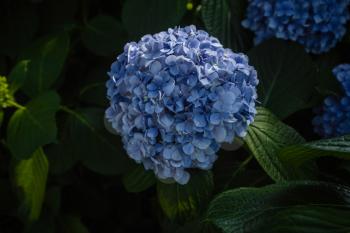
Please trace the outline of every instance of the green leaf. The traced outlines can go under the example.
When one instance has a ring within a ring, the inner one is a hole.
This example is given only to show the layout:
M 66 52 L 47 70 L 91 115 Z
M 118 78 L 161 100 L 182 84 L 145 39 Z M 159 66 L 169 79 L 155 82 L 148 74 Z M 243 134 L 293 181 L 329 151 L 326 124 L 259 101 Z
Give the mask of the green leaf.
M 218 37 L 221 43 L 222 43 L 226 46 L 230 47 L 232 34 L 231 31 L 231 17 L 232 17 L 227 0 L 202 0 L 202 18 L 206 28 L 211 35 Z
M 23 55 L 21 56 L 21 60 L 30 60 L 27 77 L 22 88 L 25 93 L 32 97 L 37 95 L 43 92 L 51 87 L 59 76 L 61 72 L 67 56 L 69 49 L 69 35 L 66 33 L 61 33 L 56 35 L 48 36 L 34 43 L 31 47 L 24 51 Z
M 106 15 L 98 15 L 89 21 L 86 25 L 83 31 L 82 36 L 82 40 L 85 46 L 95 54 L 103 56 L 107 56 L 113 54 L 122 49 L 124 44 L 126 41 L 126 33 L 123 28 L 123 25 L 113 17 Z
M 48 170 L 49 165 L 45 155 L 42 148 L 38 148 L 33 154 L 30 159 L 24 160 L 19 160 L 15 166 L 15 185 L 21 190 L 21 194 L 22 198 L 19 199 L 22 201 L 20 211 L 26 216 L 29 221 L 33 221 L 38 219 L 40 215 L 45 193 Z
M 158 198 L 160 205 L 164 212 L 167 217 L 171 219 L 177 219 L 181 221 L 185 220 L 189 220 L 195 217 L 199 217 L 200 212 L 206 208 L 206 204 L 209 201 L 212 194 L 214 184 L 211 172 L 198 171 L 191 175 L 190 181 L 185 185 L 181 185 L 176 183 L 170 184 L 166 184 L 158 181 L 157 188 Z
M 266 41 L 249 51 L 248 56 L 250 59 L 250 64 L 255 67 L 258 73 L 258 77 L 260 82 L 258 86 L 258 92 L 259 100 L 263 106 L 269 109 L 280 118 L 284 118 L 299 110 L 308 107 L 313 95 L 317 70 L 311 59 L 301 46 L 288 42 L 273 39 L 273 40 Z
M 77 154 L 76 153 L 72 151 L 71 147 L 74 146 L 75 140 L 70 137 L 69 136 L 69 135 L 65 133 L 61 138 L 62 138 L 60 142 L 54 143 L 51 144 L 45 147 L 45 152 L 47 156 L 48 160 L 50 164 L 50 173 L 53 174 L 57 175 L 61 175 L 65 173 L 73 167 L 79 160 L 81 155 Z M 63 131 L 66 129 L 62 129 L 59 131 Z
M 7 130 L 7 144 L 13 155 L 18 159 L 25 159 L 30 157 L 38 147 L 45 145 L 52 142 L 56 139 L 56 130 L 55 114 L 59 107 L 59 96 L 54 92 L 46 92 L 31 101 L 24 107 L 17 110 L 12 116 L 9 122 Z
M 25 48 L 29 45 L 32 39 L 37 31 L 38 27 L 38 12 L 33 4 L 27 4 L 23 2 L 17 2 L 13 5 L 13 1 L 0 1 L 0 26 L 1 30 L 0 43 L 0 54 L 6 55 L 14 58 Z
M 314 232 L 318 233 L 322 232 L 326 233 L 331 232 L 342 232 L 347 233 L 349 230 L 350 223 L 349 225 L 350 211 L 346 208 L 342 209 L 341 207 L 337 208 L 318 206 L 303 206 L 301 207 L 297 206 L 280 212 L 276 217 L 272 223 L 272 228 L 265 226 L 264 232 L 278 233 L 282 232 L 287 233 L 298 233 L 303 232 L 307 233 Z
M 248 36 L 246 32 L 242 27 L 240 22 L 243 20 L 245 10 L 247 5 L 246 1 L 242 0 L 229 1 L 225 0 L 203 0 L 201 9 L 202 17 L 203 21 L 208 32 L 212 35 L 218 38 L 223 45 L 230 48 L 236 52 L 240 52 L 245 51 L 248 46 L 248 43 L 252 40 Z
M 145 1 L 133 0 L 129 0 L 125 2 L 122 11 L 122 19 L 123 23 L 129 34 L 133 39 L 138 39 L 142 36 L 146 34 L 150 34 L 155 33 L 166 30 L 171 27 L 179 25 L 180 21 L 184 15 L 186 11 L 186 0 L 151 0 Z
M 149 188 L 155 184 L 156 180 L 153 171 L 146 171 L 144 167 L 142 165 L 138 165 L 136 168 L 123 175 L 122 181 L 124 186 L 128 192 L 137 193 L 137 192 L 141 192 Z
M 340 137 L 320 140 L 291 146 L 284 148 L 279 152 L 279 156 L 284 163 L 297 167 L 299 167 L 306 162 L 320 157 L 327 156 L 331 156 L 339 158 L 344 159 L 350 160 L 350 135 L 346 135 Z
M 80 100 L 84 102 L 84 103 L 91 104 L 101 107 L 107 107 L 108 105 L 108 100 L 106 97 L 106 91 L 105 82 L 94 82 L 87 85 L 80 91 L 79 96 Z
M 79 109 L 75 111 L 65 108 L 63 109 L 71 115 L 67 122 L 69 140 L 67 140 L 69 144 L 64 149 L 64 156 L 71 156 L 71 158 L 77 157 L 85 166 L 93 171 L 103 174 L 109 175 L 114 174 L 119 174 L 127 170 L 131 163 L 130 159 L 126 155 L 118 137 L 110 134 L 104 129 L 104 110 L 96 108 Z
M 283 181 L 292 179 L 295 175 L 290 172 L 287 166 L 283 164 L 278 156 L 278 151 L 287 146 L 297 144 L 303 143 L 304 139 L 292 128 L 279 121 L 276 116 L 275 116 L 266 109 L 258 106 L 257 110 L 258 112 L 255 118 L 254 123 L 250 125 L 247 136 L 244 139 L 249 149 L 266 172 L 274 181 Z
M 81 88 L 79 92 L 79 100 L 86 104 L 90 106 L 94 106 L 101 107 L 105 109 L 108 107 L 109 103 L 108 99 L 106 97 L 106 81 L 108 78 L 106 71 L 110 69 L 110 64 L 103 63 L 97 64 L 87 70 L 87 73 L 84 79 L 84 85 L 81 85 Z
M 243 28 L 241 24 L 241 23 L 245 16 L 245 12 L 247 8 L 248 2 L 245 0 L 237 0 L 233 1 L 229 1 L 230 9 L 232 15 L 231 18 L 231 34 L 234 35 L 231 39 L 231 43 L 230 48 L 235 52 L 245 52 L 252 47 L 253 47 L 253 34 L 249 31 Z
M 30 61 L 28 60 L 25 60 L 18 62 L 9 75 L 8 80 L 8 81 L 10 85 L 10 93 L 13 94 L 20 88 L 21 88 L 25 81 L 27 77 L 28 73 L 28 69 Z
M 208 219 L 217 226 L 222 229 L 224 233 L 262 233 L 279 232 L 287 233 L 291 232 L 296 233 L 311 233 L 348 232 L 350 225 L 350 189 L 346 187 L 334 184 L 320 182 L 300 181 L 266 186 L 261 188 L 239 188 L 222 193 L 211 202 L 208 211 Z

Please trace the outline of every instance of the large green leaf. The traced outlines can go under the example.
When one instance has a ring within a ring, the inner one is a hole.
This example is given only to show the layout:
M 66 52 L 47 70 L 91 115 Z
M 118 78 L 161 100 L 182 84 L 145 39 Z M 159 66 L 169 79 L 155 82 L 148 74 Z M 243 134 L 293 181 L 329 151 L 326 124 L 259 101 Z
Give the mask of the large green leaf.
M 97 64 L 89 69 L 88 68 L 87 73 L 85 79 L 84 85 L 81 85 L 81 88 L 79 92 L 79 98 L 84 104 L 88 104 L 90 106 L 96 106 L 104 108 L 104 109 L 108 107 L 109 102 L 106 96 L 106 81 L 108 78 L 106 71 L 110 69 L 110 64 L 102 63 L 104 64 Z
M 327 156 L 332 156 L 344 159 L 350 160 L 350 135 L 346 135 L 340 137 L 320 140 L 306 143 L 290 146 L 283 149 L 279 152 L 279 156 L 285 164 L 294 165 L 292 166 L 298 167 L 306 162 L 320 157 Z
M 179 25 L 180 21 L 184 15 L 186 11 L 186 0 L 151 0 L 145 1 L 133 0 L 129 0 L 124 3 L 122 14 L 122 19 L 126 29 L 130 35 L 134 39 L 139 39 L 139 37 L 146 34 L 150 34 L 159 32 L 163 30 L 167 30 L 169 27 L 173 27 Z
M 25 81 L 27 77 L 29 64 L 31 62 L 28 60 L 25 60 L 18 62 L 9 75 L 8 80 L 8 81 L 10 85 L 10 90 L 11 94 L 13 94 L 20 88 L 21 88 Z
M 22 88 L 24 92 L 30 96 L 35 96 L 50 88 L 56 80 L 60 74 L 66 59 L 69 49 L 69 35 L 66 33 L 62 33 L 58 34 L 52 35 L 39 40 L 26 50 L 24 52 L 21 57 L 21 60 L 30 60 L 27 77 Z
M 16 186 L 20 189 L 20 196 L 21 206 L 20 211 L 26 216 L 29 221 L 37 220 L 39 218 L 45 193 L 47 176 L 48 174 L 48 167 L 49 165 L 45 155 L 43 152 L 42 148 L 38 148 L 29 159 L 25 160 L 21 160 L 16 163 L 14 175 L 15 177 L 14 181 Z
M 114 18 L 110 16 L 104 15 L 98 15 L 87 23 L 82 34 L 82 39 L 85 46 L 90 50 L 96 54 L 102 56 L 106 55 L 110 55 L 117 52 L 117 51 L 121 51 L 126 40 L 126 33 L 123 28 L 122 24 Z
M 202 0 L 202 18 L 207 29 L 209 33 L 217 37 L 225 46 L 231 47 L 231 18 L 232 16 L 229 7 L 228 0 Z
M 104 110 L 96 108 L 89 108 L 74 110 L 65 108 L 63 109 L 71 115 L 67 121 L 68 133 L 67 143 L 63 149 L 64 160 L 67 157 L 69 161 L 73 158 L 77 158 L 88 168 L 96 172 L 104 174 L 119 174 L 125 171 L 129 168 L 131 161 L 125 153 L 119 138 L 107 132 L 104 127 Z
M 317 69 L 308 55 L 301 46 L 296 45 L 293 43 L 273 39 L 265 42 L 249 51 L 248 55 L 250 59 L 250 64 L 254 66 L 258 73 L 258 77 L 260 82 L 258 86 L 258 96 L 263 106 L 269 109 L 280 118 L 284 118 L 299 110 L 308 107 L 312 97 L 316 78 Z
M 56 139 L 56 131 L 57 133 L 55 118 L 55 114 L 59 107 L 59 96 L 54 92 L 46 92 L 29 102 L 26 106 L 19 109 L 13 114 L 9 122 L 7 130 L 7 145 L 14 156 L 18 159 L 25 159 L 30 157 L 38 147 L 45 145 L 52 142 Z
M 50 172 L 51 174 L 60 175 L 66 172 L 72 168 L 79 160 L 79 155 L 72 152 L 71 151 L 70 147 L 74 144 L 74 140 L 67 136 L 66 138 L 62 139 L 62 141 L 52 144 L 49 145 L 45 147 L 45 152 L 49 161 L 50 165 Z
M 322 232 L 326 233 L 331 232 L 341 232 L 345 233 L 349 232 L 350 227 L 349 223 L 350 213 L 349 209 L 340 207 L 337 208 L 320 206 L 310 206 L 298 206 L 291 208 L 289 208 L 284 211 L 279 212 L 271 224 L 273 227 L 266 226 L 262 227 L 264 232 L 278 233 L 282 232 L 287 233 L 298 233 L 302 232 L 309 233 L 318 233 Z
M 303 143 L 304 139 L 292 128 L 279 121 L 276 116 L 275 116 L 266 109 L 258 106 L 257 110 L 258 112 L 255 118 L 254 123 L 250 125 L 247 136 L 244 139 L 249 149 L 266 172 L 274 181 L 283 181 L 291 179 L 296 175 L 291 173 L 286 165 L 283 164 L 278 156 L 278 151 L 287 146 L 297 144 Z
M 130 171 L 125 174 L 124 175 L 122 179 L 124 187 L 125 187 L 128 192 L 132 192 L 134 193 L 141 192 L 147 189 L 156 183 L 156 180 L 153 171 L 146 171 L 142 165 L 138 165 L 136 168 Z
M 79 98 L 82 102 L 91 106 L 97 106 L 105 108 L 109 107 L 108 106 L 108 100 L 106 97 L 106 81 L 108 77 L 106 71 L 110 69 L 110 64 L 103 63 L 90 68 L 87 72 L 84 82 L 79 92 Z
M 245 30 L 243 30 L 240 23 L 244 16 L 244 12 L 246 8 L 246 1 L 242 0 L 229 1 L 227 0 L 202 0 L 202 18 L 206 28 L 208 32 L 212 35 L 217 37 L 223 45 L 232 49 L 236 52 L 241 52 L 245 50 L 249 41 L 250 41 Z
M 272 232 L 295 233 L 311 233 L 349 232 L 350 226 L 350 188 L 339 185 L 319 182 L 302 181 L 271 185 L 260 188 L 240 188 L 228 191 L 221 194 L 211 202 L 208 212 L 208 218 L 216 225 L 222 229 L 224 233 L 268 233 Z
M 106 89 L 105 82 L 92 82 L 87 85 L 80 91 L 79 96 L 80 100 L 87 104 L 94 105 L 101 107 L 107 107 L 108 105 L 108 100 L 106 97 Z
M 213 189 L 213 180 L 211 172 L 197 171 L 193 175 L 192 173 L 190 180 L 186 185 L 181 185 L 176 183 L 170 184 L 166 184 L 158 181 L 157 188 L 158 198 L 160 205 L 164 212 L 167 217 L 174 220 L 175 219 L 182 221 L 185 219 L 188 221 L 190 219 L 198 216 L 201 211 L 205 209 L 207 204 L 210 199 Z

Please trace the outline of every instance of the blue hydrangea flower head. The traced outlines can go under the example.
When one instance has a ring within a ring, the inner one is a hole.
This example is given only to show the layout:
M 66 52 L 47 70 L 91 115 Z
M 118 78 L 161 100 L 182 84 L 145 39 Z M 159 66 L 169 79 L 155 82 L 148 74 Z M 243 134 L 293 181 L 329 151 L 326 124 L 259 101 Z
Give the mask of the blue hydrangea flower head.
M 333 96 L 327 97 L 324 101 L 324 105 L 320 108 L 315 110 L 318 115 L 313 119 L 314 131 L 320 135 L 325 137 L 340 136 L 350 134 L 350 64 L 341 64 L 333 69 L 333 73 L 344 89 L 345 95 L 340 98 Z
M 247 9 L 246 18 L 242 21 L 242 25 L 255 33 L 255 43 L 257 44 L 268 38 L 274 37 L 287 40 L 295 41 L 304 46 L 307 52 L 318 54 L 326 52 L 335 46 L 342 38 L 346 31 L 346 23 L 350 17 L 348 7 L 350 0 L 249 0 L 249 4 Z
M 109 74 L 110 78 L 107 82 L 107 95 L 110 101 L 110 106 L 106 111 L 106 117 L 113 127 L 122 137 L 125 149 L 130 157 L 138 163 L 142 163 L 146 169 L 152 169 L 159 179 L 172 179 L 181 184 L 187 183 L 190 177 L 188 169 L 197 168 L 206 170 L 211 168 L 217 157 L 216 153 L 223 142 L 232 142 L 235 137 L 244 137 L 248 126 L 253 121 L 256 113 L 255 102 L 257 97 L 256 88 L 258 84 L 257 74 L 254 68 L 248 64 L 248 58 L 243 54 L 236 54 L 229 49 L 225 49 L 216 38 L 210 36 L 205 31 L 197 30 L 194 25 L 182 28 L 175 28 L 152 35 L 144 35 L 139 42 L 132 42 L 125 45 L 123 53 L 119 55 L 111 67 Z

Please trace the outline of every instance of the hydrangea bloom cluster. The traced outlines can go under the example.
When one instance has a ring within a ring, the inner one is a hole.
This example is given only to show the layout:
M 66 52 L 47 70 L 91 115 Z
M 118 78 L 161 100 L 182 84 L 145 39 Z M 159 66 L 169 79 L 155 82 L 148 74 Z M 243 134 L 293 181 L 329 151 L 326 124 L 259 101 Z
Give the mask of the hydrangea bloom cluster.
M 255 33 L 255 43 L 257 44 L 268 38 L 275 37 L 282 39 L 295 41 L 304 46 L 307 52 L 318 54 L 326 52 L 335 46 L 337 42 L 341 40 L 346 31 L 346 23 L 350 16 L 348 10 L 349 0 L 251 0 L 248 7 L 246 19 L 242 21 L 242 25 Z
M 315 132 L 325 137 L 338 136 L 350 134 L 350 64 L 343 64 L 334 68 L 333 72 L 337 79 L 341 84 L 345 91 L 345 96 L 339 98 L 332 96 L 325 98 L 324 104 L 322 108 L 316 110 L 317 116 L 313 119 L 313 123 Z
M 341 85 L 344 89 L 347 96 L 350 96 L 350 64 L 341 64 L 334 68 L 333 72 L 337 79 L 341 84 Z
M 138 163 L 142 163 L 146 169 L 152 169 L 160 179 L 171 179 L 181 184 L 187 183 L 190 177 L 188 168 L 210 169 L 216 159 L 216 154 L 222 142 L 231 142 L 235 136 L 242 137 L 246 134 L 247 127 L 253 120 L 256 113 L 255 102 L 257 97 L 256 88 L 258 83 L 257 74 L 254 68 L 248 65 L 248 59 L 245 55 L 233 53 L 230 49 L 225 49 L 216 38 L 210 36 L 205 31 L 197 30 L 194 25 L 189 27 L 171 29 L 152 35 L 144 35 L 138 43 L 132 42 L 125 45 L 124 51 L 111 66 L 109 74 L 110 78 L 107 82 L 107 94 L 110 101 L 110 106 L 106 111 L 106 117 L 113 127 L 122 137 L 125 149 L 130 157 Z

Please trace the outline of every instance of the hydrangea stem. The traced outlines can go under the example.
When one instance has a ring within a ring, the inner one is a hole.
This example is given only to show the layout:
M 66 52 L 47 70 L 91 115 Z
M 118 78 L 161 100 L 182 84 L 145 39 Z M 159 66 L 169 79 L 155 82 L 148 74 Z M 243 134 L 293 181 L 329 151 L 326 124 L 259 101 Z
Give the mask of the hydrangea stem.
M 17 107 L 15 108 L 21 109 L 25 109 L 26 107 L 17 103 L 17 102 L 12 100 L 8 100 L 7 102 L 9 105 L 10 106 Z

